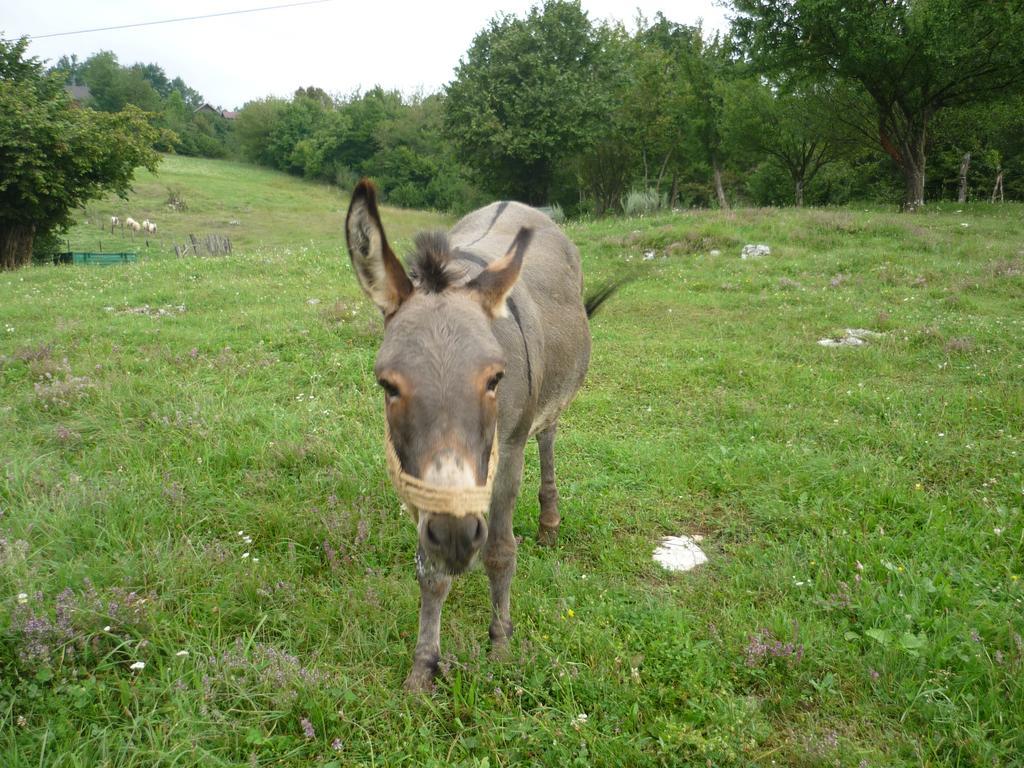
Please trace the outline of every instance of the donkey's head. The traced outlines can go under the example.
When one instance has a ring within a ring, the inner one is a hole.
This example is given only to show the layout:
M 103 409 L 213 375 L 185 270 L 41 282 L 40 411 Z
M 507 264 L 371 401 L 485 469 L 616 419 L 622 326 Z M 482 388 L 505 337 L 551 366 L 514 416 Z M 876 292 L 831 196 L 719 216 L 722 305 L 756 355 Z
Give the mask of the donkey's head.
M 462 488 L 477 495 L 495 469 L 496 454 L 492 453 L 497 427 L 497 389 L 505 369 L 504 353 L 492 330 L 492 319 L 504 314 L 505 300 L 518 278 L 531 230 L 521 229 L 507 253 L 468 282 L 461 281 L 459 271 L 450 263 L 446 236 L 442 234 L 418 235 L 409 277 L 387 242 L 380 218 L 375 187 L 364 179 L 354 190 L 346 221 L 347 245 L 355 273 L 364 292 L 384 314 L 384 337 L 376 359 L 375 373 L 384 395 L 388 433 L 402 473 L 436 500 L 417 504 L 421 564 L 456 574 L 466 569 L 487 538 L 486 512 L 478 506 L 468 514 L 461 514 L 444 499 L 455 499 Z M 395 488 L 407 500 L 402 487 Z

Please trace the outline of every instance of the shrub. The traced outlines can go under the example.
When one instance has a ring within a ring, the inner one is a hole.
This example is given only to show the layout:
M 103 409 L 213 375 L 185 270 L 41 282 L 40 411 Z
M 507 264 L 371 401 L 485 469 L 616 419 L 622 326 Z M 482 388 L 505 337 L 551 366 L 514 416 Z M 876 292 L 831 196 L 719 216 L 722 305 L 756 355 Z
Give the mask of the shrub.
M 623 211 L 628 216 L 638 216 L 649 215 L 663 209 L 667 208 L 667 197 L 652 189 L 646 190 L 634 190 L 629 192 L 623 201 Z

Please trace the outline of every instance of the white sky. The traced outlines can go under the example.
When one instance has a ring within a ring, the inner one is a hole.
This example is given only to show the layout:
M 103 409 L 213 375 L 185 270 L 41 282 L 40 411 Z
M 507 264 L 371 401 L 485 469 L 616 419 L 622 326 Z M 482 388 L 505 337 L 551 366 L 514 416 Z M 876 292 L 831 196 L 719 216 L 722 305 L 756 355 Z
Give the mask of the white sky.
M 53 63 L 62 55 L 76 53 L 81 61 L 99 50 L 113 50 L 123 66 L 138 62 L 159 64 L 171 78 L 178 76 L 212 103 L 231 110 L 249 100 L 270 95 L 289 96 L 297 87 L 314 85 L 339 95 L 379 85 L 408 93 L 436 91 L 453 78 L 455 68 L 476 34 L 499 12 L 523 16 L 535 0 L 462 0 L 446 3 L 387 0 L 332 0 L 322 4 L 162 25 L 32 40 L 28 53 Z M 0 16 L 0 35 L 6 38 L 39 35 L 277 5 L 291 0 L 177 0 L 173 3 L 136 0 L 11 0 Z M 705 32 L 727 28 L 721 0 L 667 0 L 661 2 L 600 0 L 582 0 L 590 19 L 618 19 L 631 29 L 638 9 L 650 19 L 660 9 L 673 21 L 692 24 L 703 18 Z

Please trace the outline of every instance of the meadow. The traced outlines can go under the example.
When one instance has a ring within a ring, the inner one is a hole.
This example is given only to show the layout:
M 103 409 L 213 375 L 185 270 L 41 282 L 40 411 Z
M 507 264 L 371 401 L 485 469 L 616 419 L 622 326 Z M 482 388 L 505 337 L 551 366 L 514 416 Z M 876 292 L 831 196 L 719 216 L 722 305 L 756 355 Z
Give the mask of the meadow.
M 68 239 L 90 249 L 103 217 L 114 213 L 157 220 L 161 234 L 133 265 L 47 266 L 0 274 L 0 763 L 5 766 L 610 765 L 635 766 L 1004 766 L 1024 763 L 1024 518 L 1024 206 L 936 203 L 911 216 L 876 207 L 794 210 L 688 211 L 566 225 L 582 252 L 588 286 L 633 277 L 592 322 L 595 352 L 586 385 L 562 421 L 556 452 L 563 521 L 557 548 L 537 547 L 537 450 L 531 444 L 515 523 L 521 542 L 512 608 L 516 629 L 509 661 L 487 660 L 488 595 L 482 569 L 457 580 L 444 612 L 439 690 L 426 698 L 401 692 L 416 632 L 415 534 L 387 481 L 382 446 L 382 402 L 372 372 L 381 319 L 356 286 L 341 239 L 345 197 L 336 190 L 232 163 L 166 158 L 158 176 L 141 175 L 132 200 L 94 202 Z M 699 533 L 710 562 L 688 573 L 667 573 L 650 558 L 661 536 Z M 228 234 L 236 247 L 229 257 L 176 259 L 168 246 L 189 232 Z M 384 222 L 400 254 L 419 228 L 450 224 L 444 215 L 384 209 Z M 873 331 L 862 346 L 821 346 L 851 328 Z M 746 243 L 770 244 L 769 257 L 741 260 Z M 167 210 L 169 187 L 186 200 L 187 210 Z

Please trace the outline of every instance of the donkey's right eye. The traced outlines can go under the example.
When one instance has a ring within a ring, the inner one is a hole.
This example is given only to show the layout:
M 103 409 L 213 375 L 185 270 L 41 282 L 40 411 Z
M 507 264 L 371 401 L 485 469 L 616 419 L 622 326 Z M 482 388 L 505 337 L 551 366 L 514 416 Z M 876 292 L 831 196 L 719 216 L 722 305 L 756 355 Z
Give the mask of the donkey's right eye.
M 378 380 L 378 383 L 384 391 L 387 398 L 390 399 L 399 397 L 400 395 L 399 389 L 392 383 L 383 378 Z

